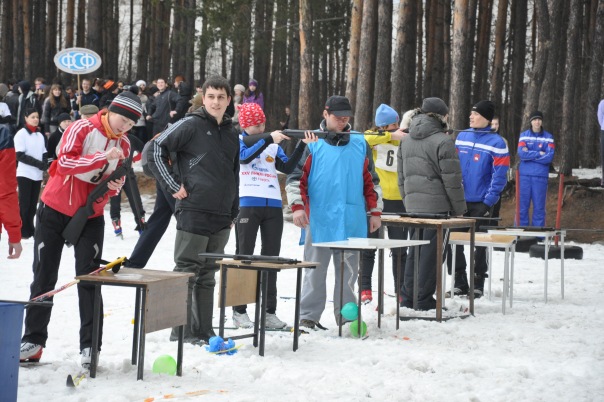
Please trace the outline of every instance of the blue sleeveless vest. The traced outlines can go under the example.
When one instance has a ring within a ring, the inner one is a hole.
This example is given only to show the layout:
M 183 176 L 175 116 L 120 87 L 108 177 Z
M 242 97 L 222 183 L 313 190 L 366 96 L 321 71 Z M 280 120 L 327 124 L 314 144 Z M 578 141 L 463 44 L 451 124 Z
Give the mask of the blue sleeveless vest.
M 315 143 L 307 144 L 312 155 L 312 163 L 308 183 L 308 199 L 310 211 L 310 228 L 313 242 L 324 242 L 345 240 L 351 237 L 367 237 L 367 226 L 366 205 L 364 195 L 363 171 L 366 154 L 366 142 L 362 136 L 351 135 L 349 143 L 344 146 L 334 146 L 327 143 L 322 139 Z

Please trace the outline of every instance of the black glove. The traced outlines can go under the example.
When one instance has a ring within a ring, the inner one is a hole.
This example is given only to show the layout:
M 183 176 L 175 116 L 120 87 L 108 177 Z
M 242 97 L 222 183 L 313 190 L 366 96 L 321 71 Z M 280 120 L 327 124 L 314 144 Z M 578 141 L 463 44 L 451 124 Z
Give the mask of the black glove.
M 489 217 L 491 213 L 491 207 L 483 203 L 481 203 L 475 210 L 474 214 L 473 215 L 477 217 Z

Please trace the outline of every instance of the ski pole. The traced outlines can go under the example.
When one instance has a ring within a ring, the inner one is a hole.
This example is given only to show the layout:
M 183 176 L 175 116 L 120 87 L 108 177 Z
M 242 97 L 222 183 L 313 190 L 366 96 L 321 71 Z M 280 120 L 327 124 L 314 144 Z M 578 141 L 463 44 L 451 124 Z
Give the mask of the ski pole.
M 78 280 L 74 280 L 58 288 L 45 293 L 35 297 L 29 301 L 32 302 L 42 301 L 49 298 L 66 289 L 80 282 Z M 127 257 L 121 257 L 89 273 L 89 275 L 95 275 L 108 270 L 113 269 L 116 273 L 115 268 L 120 267 L 125 261 Z

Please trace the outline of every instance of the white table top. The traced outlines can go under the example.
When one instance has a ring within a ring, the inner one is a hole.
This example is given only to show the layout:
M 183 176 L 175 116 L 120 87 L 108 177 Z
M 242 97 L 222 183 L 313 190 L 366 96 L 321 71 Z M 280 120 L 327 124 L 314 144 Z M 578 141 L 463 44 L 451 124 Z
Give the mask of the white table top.
M 537 230 L 535 231 L 531 231 L 520 229 L 507 228 L 509 229 L 492 229 L 488 230 L 488 234 L 502 234 L 518 236 L 531 237 L 551 237 L 562 234 L 566 234 L 566 231 L 564 229 L 546 230 L 541 231 Z
M 429 244 L 429 240 L 408 240 L 386 239 L 360 238 L 349 238 L 348 240 L 329 242 L 325 242 L 313 243 L 312 246 L 319 247 L 356 250 L 365 249 L 372 249 L 376 250 L 378 249 L 395 248 L 408 247 Z

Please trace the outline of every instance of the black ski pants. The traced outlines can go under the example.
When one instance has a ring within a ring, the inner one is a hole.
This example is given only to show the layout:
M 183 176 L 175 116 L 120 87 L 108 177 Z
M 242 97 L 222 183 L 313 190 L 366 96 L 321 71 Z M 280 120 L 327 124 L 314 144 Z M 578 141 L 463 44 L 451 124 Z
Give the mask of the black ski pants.
M 156 182 L 156 200 L 153 212 L 146 223 L 146 228 L 141 234 L 127 264 L 131 268 L 144 268 L 148 262 L 155 249 L 168 227 L 175 210 L 175 204 L 176 200 L 172 195 L 168 193 Z
M 30 287 L 30 299 L 54 289 L 58 279 L 58 273 L 64 244 L 64 240 L 61 234 L 71 218 L 51 208 L 40 202 L 37 213 L 34 245 L 33 280 Z M 74 247 L 76 275 L 85 275 L 93 271 L 97 267 L 93 264 L 93 259 L 102 257 L 105 224 L 103 215 L 95 218 L 88 219 L 78 242 Z M 52 307 L 39 307 L 31 305 L 27 310 L 25 321 L 25 328 L 22 341 L 45 346 L 48 336 L 48 325 L 50 320 Z M 92 331 L 95 288 L 91 285 L 85 285 L 77 284 L 79 304 L 80 324 L 80 340 L 79 345 L 80 350 L 92 346 Z M 100 330 L 102 335 L 103 313 L 103 307 L 101 298 L 101 313 Z
M 283 229 L 283 213 L 281 208 L 273 207 L 241 207 L 239 213 L 236 226 L 237 249 L 236 254 L 252 255 L 254 252 L 258 231 L 260 228 L 261 240 L 261 247 L 260 254 L 270 256 L 279 256 Z M 277 272 L 268 272 L 267 313 L 275 315 L 277 303 Z M 232 307 L 234 310 L 240 313 L 246 313 L 246 305 Z
M 22 224 L 21 232 L 22 238 L 31 238 L 34 234 L 34 219 L 42 182 L 29 179 L 30 178 L 17 176 L 19 205 Z

